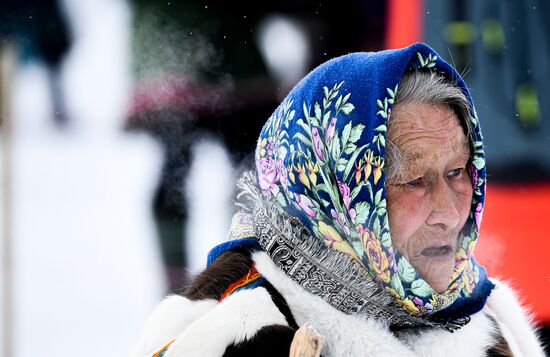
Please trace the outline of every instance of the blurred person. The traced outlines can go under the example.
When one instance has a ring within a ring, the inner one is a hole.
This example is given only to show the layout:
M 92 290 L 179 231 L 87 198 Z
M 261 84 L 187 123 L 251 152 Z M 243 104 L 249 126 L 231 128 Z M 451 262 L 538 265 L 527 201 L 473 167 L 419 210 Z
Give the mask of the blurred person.
M 153 311 L 134 356 L 288 356 L 295 333 L 302 326 L 312 326 L 324 338 L 323 356 L 544 356 L 535 329 L 513 290 L 506 283 L 490 278 L 473 257 L 484 205 L 486 177 L 483 143 L 479 122 L 468 89 L 459 74 L 426 45 L 416 44 L 403 49 L 368 53 L 354 53 L 330 60 L 312 71 L 292 90 L 268 120 L 260 135 L 255 155 L 256 171 L 245 173 L 239 181 L 241 210 L 233 219 L 228 241 L 210 251 L 207 267 L 187 289 L 183 296 L 170 296 Z

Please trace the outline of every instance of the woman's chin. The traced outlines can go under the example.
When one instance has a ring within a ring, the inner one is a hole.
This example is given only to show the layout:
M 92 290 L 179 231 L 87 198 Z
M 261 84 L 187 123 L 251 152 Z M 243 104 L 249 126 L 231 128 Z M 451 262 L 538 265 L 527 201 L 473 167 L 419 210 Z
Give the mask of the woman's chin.
M 424 269 L 417 269 L 417 270 L 434 291 L 438 293 L 442 293 L 446 291 L 450 283 L 451 276 L 453 272 L 455 263 L 454 255 L 451 257 L 446 257 L 442 256 L 434 257 L 430 257 Z
M 431 283 L 428 280 L 427 282 L 432 288 L 435 292 L 440 294 L 445 292 L 448 288 L 450 281 L 450 274 L 447 278 L 443 279 L 439 279 L 435 282 Z

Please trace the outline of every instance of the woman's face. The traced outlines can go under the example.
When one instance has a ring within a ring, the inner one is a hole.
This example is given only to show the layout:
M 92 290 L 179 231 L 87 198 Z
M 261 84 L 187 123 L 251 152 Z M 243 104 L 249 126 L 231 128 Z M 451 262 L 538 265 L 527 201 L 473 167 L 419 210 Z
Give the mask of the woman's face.
M 397 249 L 413 266 L 436 292 L 444 292 L 448 287 L 455 264 L 455 253 L 457 249 L 458 237 L 469 215 L 472 197 L 472 187 L 467 168 L 470 152 L 468 142 L 457 116 L 448 105 L 436 104 L 411 103 L 394 107 L 391 117 L 392 125 L 387 137 L 398 147 L 403 156 L 402 169 L 399 175 L 387 184 L 387 196 L 390 230 L 393 243 Z

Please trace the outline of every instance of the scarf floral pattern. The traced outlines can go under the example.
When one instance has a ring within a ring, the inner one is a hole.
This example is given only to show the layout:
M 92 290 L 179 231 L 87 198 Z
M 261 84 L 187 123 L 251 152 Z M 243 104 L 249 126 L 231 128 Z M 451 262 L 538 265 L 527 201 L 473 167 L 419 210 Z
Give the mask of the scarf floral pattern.
M 475 129 L 475 137 L 469 167 L 469 171 L 474 190 L 471 212 L 460 238 L 461 245 L 456 254 L 456 264 L 448 290 L 440 294 L 436 293 L 401 254 L 395 250 L 392 244 L 387 212 L 384 159 L 387 125 L 398 88 L 399 76 L 380 84 L 379 94 L 368 101 L 354 89 L 361 84 L 349 79 L 340 79 L 308 81 L 308 76 L 289 95 L 268 120 L 261 133 L 256 150 L 256 163 L 259 185 L 264 195 L 281 209 L 299 218 L 310 231 L 313 237 L 322 241 L 327 247 L 344 254 L 367 271 L 369 277 L 394 298 L 395 302 L 415 316 L 423 316 L 447 308 L 458 300 L 470 298 L 481 279 L 486 279 L 484 269 L 477 264 L 473 256 L 483 209 L 485 188 L 485 164 L 481 133 L 476 113 L 470 119 Z M 459 75 L 432 50 L 424 45 L 418 44 L 408 48 L 408 61 L 402 71 L 420 68 L 437 71 L 457 80 L 471 102 L 469 94 Z M 312 87 L 309 82 L 315 82 L 318 87 Z

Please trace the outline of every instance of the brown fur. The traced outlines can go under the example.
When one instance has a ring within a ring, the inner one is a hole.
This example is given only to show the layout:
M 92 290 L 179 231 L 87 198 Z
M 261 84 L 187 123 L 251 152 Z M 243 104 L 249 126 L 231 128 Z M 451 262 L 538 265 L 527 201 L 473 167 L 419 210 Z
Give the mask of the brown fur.
M 492 316 L 488 316 L 495 328 L 496 343 L 487 350 L 486 355 L 488 357 L 514 357 L 512 352 L 507 342 L 504 338 L 496 320 Z
M 218 257 L 215 261 L 196 277 L 187 289 L 184 296 L 191 300 L 212 299 L 218 300 L 228 286 L 246 274 L 252 264 L 249 251 L 244 250 L 238 250 L 225 252 Z

